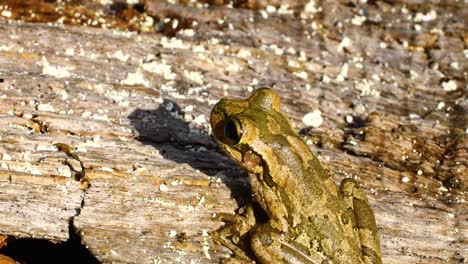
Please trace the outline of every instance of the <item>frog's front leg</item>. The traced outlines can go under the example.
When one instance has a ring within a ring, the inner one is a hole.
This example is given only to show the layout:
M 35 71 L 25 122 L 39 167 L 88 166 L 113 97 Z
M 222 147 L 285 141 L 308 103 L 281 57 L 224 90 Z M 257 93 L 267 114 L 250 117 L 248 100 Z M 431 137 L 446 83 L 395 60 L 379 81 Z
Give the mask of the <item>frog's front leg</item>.
M 252 204 L 248 204 L 243 207 L 244 212 L 240 214 L 234 214 L 236 215 L 222 213 L 217 215 L 216 218 L 228 223 L 230 224 L 218 230 L 210 233 L 212 240 L 226 247 L 232 251 L 234 255 L 231 258 L 222 260 L 223 263 L 251 263 L 253 262 L 245 252 L 249 252 L 248 247 L 250 246 L 245 243 L 249 232 L 256 223 Z
M 296 242 L 272 227 L 269 223 L 266 223 L 261 225 L 256 226 L 250 231 L 251 235 L 251 248 L 260 263 L 290 263 L 313 264 L 324 263 L 324 256 L 309 250 L 303 245 Z
M 350 212 L 354 215 L 355 221 L 355 229 L 360 241 L 362 253 L 366 263 L 382 264 L 379 238 L 375 218 L 372 210 L 365 194 L 356 181 L 350 178 L 342 180 L 340 187 L 340 191 L 342 194 Z

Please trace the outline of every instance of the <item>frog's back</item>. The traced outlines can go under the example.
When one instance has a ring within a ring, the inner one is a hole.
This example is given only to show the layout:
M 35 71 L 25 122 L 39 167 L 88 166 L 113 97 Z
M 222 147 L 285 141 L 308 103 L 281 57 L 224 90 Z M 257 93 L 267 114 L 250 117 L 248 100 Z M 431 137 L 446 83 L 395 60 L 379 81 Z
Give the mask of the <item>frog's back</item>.
M 277 155 L 279 164 L 272 166 L 288 168 L 288 170 L 278 169 L 274 171 L 284 175 L 273 175 L 273 179 L 284 179 L 276 183 L 282 185 L 277 188 L 289 214 L 290 238 L 306 247 L 312 245 L 316 248 L 310 248 L 311 253 L 321 252 L 326 259 L 330 259 L 334 263 L 363 263 L 359 238 L 352 214 L 328 172 L 323 167 L 304 141 L 295 133 L 281 135 L 283 139 L 277 138 L 275 142 L 269 145 Z

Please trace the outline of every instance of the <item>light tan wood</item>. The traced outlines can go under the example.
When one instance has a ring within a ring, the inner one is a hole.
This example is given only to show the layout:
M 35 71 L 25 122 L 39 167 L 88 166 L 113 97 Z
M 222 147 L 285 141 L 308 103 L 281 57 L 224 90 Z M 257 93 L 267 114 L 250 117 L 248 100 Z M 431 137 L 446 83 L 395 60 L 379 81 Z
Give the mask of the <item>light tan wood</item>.
M 244 9 L 219 9 L 198 12 L 176 5 L 163 5 L 160 14 L 179 14 L 188 19 L 203 15 L 194 31 L 177 31 L 174 38 L 158 33 L 141 34 L 101 29 L 50 24 L 37 24 L 0 20 L 0 208 L 0 234 L 66 241 L 72 231 L 102 263 L 214 263 L 229 252 L 212 242 L 208 233 L 224 224 L 212 218 L 218 212 L 232 212 L 249 199 L 249 187 L 240 170 L 217 149 L 209 136 L 208 118 L 212 105 L 223 96 L 244 97 L 253 89 L 262 85 L 272 86 L 281 95 L 284 110 L 321 160 L 333 173 L 337 183 L 345 177 L 356 177 L 367 193 L 377 218 L 385 263 L 463 263 L 468 258 L 467 243 L 466 162 L 467 158 L 466 105 L 467 40 L 463 25 L 466 21 L 457 5 L 419 7 L 410 2 L 391 5 L 385 2 L 364 5 L 367 22 L 360 26 L 359 8 L 336 2 L 320 4 L 321 11 L 309 13 L 300 8 L 295 14 L 259 13 Z M 316 110 L 323 120 L 319 127 L 311 129 L 301 121 L 303 116 Z M 157 16 L 155 7 L 148 3 L 148 13 Z M 431 20 L 417 22 L 418 12 Z

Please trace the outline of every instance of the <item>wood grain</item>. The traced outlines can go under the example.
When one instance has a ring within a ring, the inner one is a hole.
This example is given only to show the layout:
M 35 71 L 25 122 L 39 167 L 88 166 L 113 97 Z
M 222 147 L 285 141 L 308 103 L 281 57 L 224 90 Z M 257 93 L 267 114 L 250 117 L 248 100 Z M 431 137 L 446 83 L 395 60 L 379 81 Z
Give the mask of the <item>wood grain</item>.
M 221 5 L 204 9 L 147 0 L 145 13 L 154 17 L 159 32 L 140 33 L 52 23 L 36 24 L 4 19 L 0 21 L 0 200 L 0 234 L 63 241 L 77 236 L 96 258 L 104 263 L 215 263 L 230 252 L 211 241 L 208 233 L 224 225 L 212 216 L 221 212 L 234 212 L 250 197 L 248 183 L 238 167 L 218 150 L 209 136 L 209 113 L 214 103 L 224 96 L 245 97 L 256 87 L 271 86 L 282 96 L 282 107 L 323 163 L 332 170 L 337 183 L 345 177 L 356 177 L 367 192 L 377 218 L 385 263 L 465 263 L 468 256 L 466 237 L 468 233 L 466 178 L 468 140 L 466 133 L 467 15 L 462 3 L 421 5 L 418 1 L 351 3 L 329 1 L 313 5 L 293 1 L 289 10 L 274 2 L 276 12 L 263 2 L 247 1 L 246 7 L 263 9 L 258 11 Z M 319 109 L 322 124 L 314 129 L 302 122 L 302 116 Z

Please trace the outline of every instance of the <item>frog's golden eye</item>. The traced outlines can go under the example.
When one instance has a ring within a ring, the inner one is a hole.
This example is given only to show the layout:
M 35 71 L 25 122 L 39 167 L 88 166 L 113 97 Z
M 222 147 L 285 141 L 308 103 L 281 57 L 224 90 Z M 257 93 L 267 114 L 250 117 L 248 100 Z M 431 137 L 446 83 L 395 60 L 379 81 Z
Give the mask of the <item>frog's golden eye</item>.
M 239 143 L 241 139 L 243 132 L 241 123 L 237 119 L 233 118 L 228 118 L 224 124 L 224 137 L 227 144 L 231 145 L 235 145 Z

